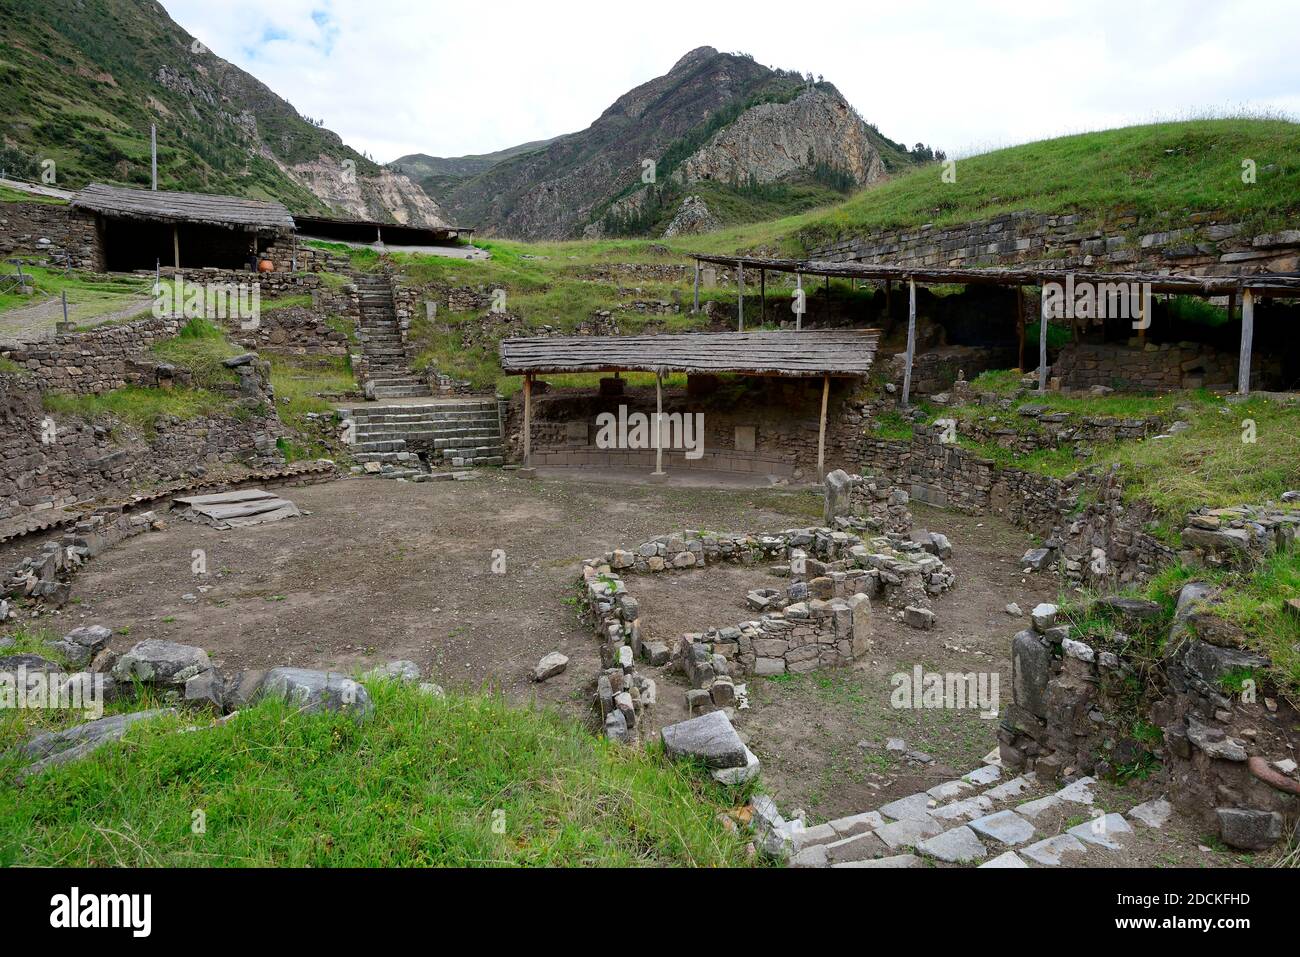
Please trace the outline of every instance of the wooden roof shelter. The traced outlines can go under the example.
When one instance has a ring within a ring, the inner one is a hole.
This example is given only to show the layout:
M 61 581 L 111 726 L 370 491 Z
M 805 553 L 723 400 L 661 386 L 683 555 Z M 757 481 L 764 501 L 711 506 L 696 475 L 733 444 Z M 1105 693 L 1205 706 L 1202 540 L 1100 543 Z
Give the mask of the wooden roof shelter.
M 292 231 L 295 227 L 293 217 L 281 203 L 257 201 L 224 195 L 138 189 L 92 184 L 74 194 L 71 206 L 110 217 L 175 224 L 192 224 L 255 232 L 273 232 Z
M 665 373 L 709 374 L 726 373 L 793 378 L 821 378 L 823 382 L 818 449 L 818 471 L 823 472 L 830 379 L 864 377 L 871 371 L 879 341 L 879 330 L 873 329 L 850 330 L 707 333 L 617 337 L 533 337 L 501 340 L 499 351 L 503 372 L 524 376 L 524 465 L 528 468 L 531 456 L 531 415 L 533 375 L 541 374 L 642 371 L 656 375 L 657 421 L 663 421 L 662 380 Z M 656 428 L 656 477 L 664 478 L 660 429 Z
M 746 269 L 759 271 L 761 295 L 766 300 L 766 273 L 770 271 L 797 275 L 797 287 L 801 292 L 803 275 L 844 278 L 886 284 L 887 290 L 894 280 L 909 284 L 909 319 L 903 394 L 904 407 L 909 403 L 911 375 L 915 351 L 916 285 L 994 285 L 1018 289 L 1072 279 L 1076 286 L 1088 283 L 1103 286 L 1126 284 L 1143 287 L 1155 293 L 1229 297 L 1229 315 L 1233 312 L 1238 295 L 1241 300 L 1242 334 L 1238 368 L 1238 392 L 1249 396 L 1255 300 L 1260 297 L 1300 297 L 1300 274 L 1245 274 L 1234 276 L 1196 276 L 1188 274 L 1125 272 L 1084 272 L 1030 266 L 971 268 L 920 267 L 852 262 L 838 263 L 809 260 L 792 260 L 757 257 L 697 255 L 695 259 L 694 309 L 699 310 L 701 266 L 705 263 L 737 268 L 740 329 L 744 328 L 744 278 Z M 1047 391 L 1047 320 L 1040 321 L 1039 364 L 1039 392 Z M 797 324 L 801 326 L 802 312 L 798 314 Z

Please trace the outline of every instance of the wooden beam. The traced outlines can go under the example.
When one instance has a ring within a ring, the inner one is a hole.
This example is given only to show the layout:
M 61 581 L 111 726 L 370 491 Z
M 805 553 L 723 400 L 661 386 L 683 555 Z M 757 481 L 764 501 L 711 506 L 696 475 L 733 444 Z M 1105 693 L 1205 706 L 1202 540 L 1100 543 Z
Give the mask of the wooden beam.
M 830 376 L 824 376 L 819 427 L 818 454 L 818 475 L 820 480 L 825 479 L 825 444 L 827 421 L 828 404 L 830 388 Z
M 766 323 L 766 270 L 760 270 L 760 325 Z
M 1251 375 L 1254 317 L 1254 294 L 1249 288 L 1243 291 L 1241 311 L 1241 319 L 1242 325 L 1239 364 L 1239 371 L 1238 392 L 1244 396 L 1249 396 L 1251 385 Z
M 738 313 L 739 331 L 744 333 L 744 268 L 743 264 L 738 264 L 737 278 L 738 288 Z
M 173 229 L 174 261 L 174 265 L 177 270 L 181 268 L 179 237 L 179 226 L 174 224 Z
M 796 290 L 799 295 L 800 309 L 807 308 L 802 295 L 803 290 L 801 273 L 796 273 Z M 796 330 L 801 330 L 802 326 L 803 312 L 801 311 L 796 314 Z
M 1042 296 L 1040 300 L 1040 332 L 1039 355 L 1039 394 L 1045 394 L 1047 385 L 1047 353 L 1048 331 L 1048 320 L 1046 306 L 1046 297 Z
M 662 464 L 663 451 L 662 442 L 663 407 L 662 394 L 662 372 L 656 371 L 656 392 L 657 408 L 655 424 L 656 468 L 653 474 L 658 477 L 667 474 L 663 471 Z
M 531 397 L 533 376 L 529 374 L 524 377 L 523 389 L 524 393 L 523 455 L 523 464 L 525 468 L 531 467 Z
M 698 313 L 700 309 L 700 293 L 701 269 L 699 260 L 696 260 L 694 274 L 694 294 L 693 313 Z
M 916 285 L 914 280 L 909 279 L 909 311 L 907 344 L 905 358 L 904 386 L 903 391 L 903 407 L 908 409 L 910 402 L 910 390 L 915 349 L 916 329 Z

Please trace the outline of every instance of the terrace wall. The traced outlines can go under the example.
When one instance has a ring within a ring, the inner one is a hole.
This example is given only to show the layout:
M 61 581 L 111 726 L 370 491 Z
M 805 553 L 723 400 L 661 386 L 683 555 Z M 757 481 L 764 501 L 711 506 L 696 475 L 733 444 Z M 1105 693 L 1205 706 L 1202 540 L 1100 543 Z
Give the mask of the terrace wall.
M 94 217 L 64 204 L 16 201 L 0 203 L 0 258 L 21 254 L 30 254 L 60 259 L 66 254 L 71 256 L 73 268 L 93 271 L 101 268 L 102 254 Z

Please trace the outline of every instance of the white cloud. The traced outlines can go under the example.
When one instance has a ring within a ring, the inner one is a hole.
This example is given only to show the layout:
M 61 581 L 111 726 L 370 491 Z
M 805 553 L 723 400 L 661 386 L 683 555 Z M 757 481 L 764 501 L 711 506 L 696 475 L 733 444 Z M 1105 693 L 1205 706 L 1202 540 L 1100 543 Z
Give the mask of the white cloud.
M 689 49 L 702 45 L 752 53 L 760 63 L 823 74 L 885 135 L 911 144 L 921 140 L 956 154 L 1068 132 L 1227 108 L 1266 108 L 1300 116 L 1300 60 L 1293 51 L 1298 0 L 1248 0 L 1230 5 L 1204 0 L 1031 0 L 859 2 L 795 8 L 774 0 L 755 0 L 743 6 L 675 0 L 546 4 L 530 0 L 448 3 L 389 0 L 161 0 L 171 16 L 218 54 L 248 70 L 310 117 L 321 118 L 348 143 L 385 161 L 415 151 L 447 156 L 486 152 L 585 128 L 624 91 L 663 73 Z

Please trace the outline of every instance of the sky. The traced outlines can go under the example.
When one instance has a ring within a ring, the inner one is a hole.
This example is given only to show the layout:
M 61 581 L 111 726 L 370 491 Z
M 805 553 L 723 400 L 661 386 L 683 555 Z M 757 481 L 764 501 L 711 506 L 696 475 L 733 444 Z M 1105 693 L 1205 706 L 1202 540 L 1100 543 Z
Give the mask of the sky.
M 160 0 L 172 18 L 216 53 L 256 76 L 297 108 L 383 163 L 415 151 L 449 157 L 488 152 L 587 128 L 622 93 L 668 71 L 688 50 L 701 46 L 751 54 L 761 64 L 825 76 L 884 135 L 909 145 L 922 142 L 957 156 L 1058 135 L 1156 120 L 1243 112 L 1300 117 L 1300 0 L 862 0 L 809 5 L 749 0 L 745 4 L 670 0 L 627 2 L 482 0 Z

